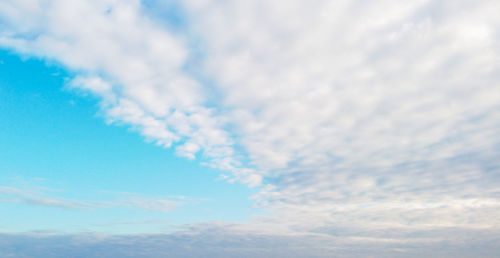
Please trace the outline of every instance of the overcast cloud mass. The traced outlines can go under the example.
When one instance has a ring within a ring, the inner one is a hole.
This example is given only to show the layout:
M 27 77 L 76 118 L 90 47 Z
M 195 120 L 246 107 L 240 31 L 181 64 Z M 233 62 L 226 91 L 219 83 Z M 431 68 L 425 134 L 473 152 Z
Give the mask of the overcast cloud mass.
M 70 243 L 81 257 L 93 256 L 98 249 L 108 256 L 163 256 L 166 249 L 174 256 L 275 256 L 408 257 L 494 257 L 500 255 L 500 33 L 500 2 L 486 0 L 332 1 L 242 1 L 193 0 L 179 1 L 97 0 L 78 1 L 58 0 L 5 0 L 0 2 L 0 46 L 30 58 L 40 58 L 64 67 L 74 74 L 66 86 L 97 96 L 108 123 L 129 125 L 147 140 L 168 148 L 174 148 L 177 154 L 223 171 L 227 183 L 238 182 L 260 189 L 252 198 L 256 206 L 269 212 L 246 223 L 195 225 L 177 233 L 157 235 L 101 237 L 94 235 L 71 236 L 3 235 L 0 248 L 8 251 L 3 256 L 33 256 L 34 249 L 48 255 L 66 257 L 68 250 L 52 247 L 56 242 Z M 137 250 L 115 249 L 128 241 L 138 241 Z M 168 16 L 168 8 L 176 8 L 179 17 Z M 24 251 L 11 246 L 29 245 Z

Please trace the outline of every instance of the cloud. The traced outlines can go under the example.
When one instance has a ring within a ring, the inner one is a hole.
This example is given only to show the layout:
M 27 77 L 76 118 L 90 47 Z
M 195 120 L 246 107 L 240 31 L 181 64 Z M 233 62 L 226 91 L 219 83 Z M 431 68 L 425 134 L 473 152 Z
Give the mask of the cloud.
M 8 234 L 0 234 L 0 257 L 28 257 L 33 256 L 56 257 L 167 257 L 330 257 L 334 256 L 351 257 L 370 256 L 374 254 L 385 257 L 413 257 L 428 256 L 451 257 L 494 257 L 498 252 L 498 231 L 482 231 L 466 232 L 458 230 L 450 230 L 442 232 L 423 231 L 415 233 L 411 238 L 401 239 L 398 235 L 402 232 L 392 232 L 393 238 L 384 238 L 376 237 L 377 232 L 371 233 L 372 237 L 367 236 L 363 237 L 340 236 L 321 234 L 297 234 L 293 235 L 276 233 L 259 233 L 242 229 L 238 225 L 224 224 L 192 225 L 183 231 L 165 234 L 123 235 L 108 236 L 96 233 L 78 234 L 40 233 Z M 430 235 L 441 238 L 432 240 L 426 239 Z M 350 232 L 338 231 L 348 235 Z
M 114 198 L 109 200 L 89 201 L 48 196 L 49 190 L 54 191 L 54 189 L 44 189 L 43 191 L 35 190 L 37 191 L 7 186 L 0 186 L 0 203 L 18 203 L 30 205 L 49 207 L 70 209 L 89 210 L 101 208 L 105 208 L 122 207 L 134 209 L 140 209 L 158 212 L 169 212 L 177 206 L 187 201 L 182 201 L 166 199 L 153 198 L 132 193 L 123 193 Z
M 303 230 L 345 224 L 358 228 L 440 228 L 444 227 L 499 228 L 500 222 L 490 214 L 500 215 L 498 191 L 495 184 L 500 165 L 495 157 L 499 155 L 500 101 L 498 36 L 494 32 L 500 21 L 492 12 L 499 4 L 486 1 L 456 1 L 452 3 L 424 0 L 401 3 L 397 1 L 377 1 L 370 4 L 350 1 L 316 1 L 312 3 L 301 1 L 274 2 L 264 1 L 187 1 L 194 29 L 203 38 L 208 53 L 203 61 L 203 69 L 213 77 L 224 96 L 224 107 L 231 110 L 230 116 L 240 143 L 247 152 L 251 164 L 264 171 L 272 171 L 263 190 L 254 197 L 258 206 L 272 210 L 274 223 L 288 223 Z
M 116 1 L 17 1 L 0 2 L 1 33 L 0 44 L 25 55 L 54 60 L 76 73 L 71 86 L 93 92 L 102 99 L 101 105 L 110 121 L 129 124 L 147 138 L 165 147 L 174 147 L 179 155 L 193 159 L 198 157 L 207 165 L 230 172 L 230 180 L 262 187 L 254 198 L 257 206 L 271 210 L 271 215 L 257 218 L 253 223 L 279 224 L 299 232 L 313 232 L 344 227 L 361 230 L 396 230 L 407 233 L 452 228 L 463 231 L 496 230 L 500 227 L 500 212 L 498 190 L 500 163 L 500 93 L 498 33 L 500 3 L 489 1 L 388 0 L 367 2 L 341 0 L 331 1 L 181 1 L 184 29 L 180 31 L 162 25 L 159 16 L 150 17 L 147 8 L 139 0 Z
M 7 203 L 22 203 L 31 205 L 62 208 L 75 209 L 91 209 L 101 207 L 104 205 L 97 202 L 89 202 L 76 200 L 57 198 L 43 197 L 38 194 L 34 194 L 17 188 L 1 186 L 0 189 L 0 202 Z
M 70 86 L 87 90 L 102 98 L 102 105 L 109 121 L 129 124 L 148 139 L 162 146 L 169 147 L 176 142 L 177 154 L 191 159 L 202 150 L 205 158 L 209 160 L 211 166 L 233 171 L 241 176 L 243 181 L 255 185 L 260 183 L 260 178 L 253 175 L 245 179 L 244 173 L 239 173 L 241 165 L 236 158 L 232 140 L 229 133 L 222 129 L 225 125 L 215 109 L 207 107 L 206 91 L 198 81 L 188 75 L 185 66 L 190 56 L 186 38 L 164 30 L 143 14 L 140 1 L 136 0 L 120 1 L 109 0 L 80 2 L 72 1 L 7 1 L 0 4 L 2 21 L 4 25 L 3 32 L 0 36 L 0 44 L 25 54 L 47 58 L 55 61 L 77 72 L 78 76 L 71 81 Z

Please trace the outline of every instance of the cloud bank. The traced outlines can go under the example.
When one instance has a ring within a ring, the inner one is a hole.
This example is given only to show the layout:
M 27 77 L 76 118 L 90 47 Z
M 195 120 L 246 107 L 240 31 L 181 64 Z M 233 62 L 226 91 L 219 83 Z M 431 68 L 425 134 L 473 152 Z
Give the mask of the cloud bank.
M 403 2 L 393 0 L 367 1 L 226 1 L 204 0 L 175 2 L 180 6 L 182 21 L 173 22 L 168 15 L 153 15 L 152 9 L 163 6 L 155 1 L 78 1 L 8 0 L 0 2 L 0 45 L 25 55 L 47 59 L 66 67 L 76 74 L 68 85 L 91 92 L 100 98 L 103 111 L 110 122 L 129 124 L 149 140 L 166 147 L 174 147 L 179 155 L 200 161 L 227 172 L 228 180 L 261 187 L 260 193 L 253 197 L 257 206 L 269 210 L 271 215 L 254 219 L 258 223 L 268 223 L 301 232 L 320 232 L 332 235 L 340 228 L 348 228 L 353 232 L 376 230 L 398 230 L 400 238 L 421 230 L 499 231 L 500 223 L 499 173 L 500 169 L 500 63 L 498 1 L 459 1 L 416 0 Z
M 412 239 L 408 240 L 361 237 L 351 237 L 348 232 L 341 232 L 348 236 L 330 236 L 318 234 L 292 234 L 258 233 L 239 229 L 237 225 L 194 225 L 184 231 L 168 234 L 111 236 L 90 233 L 74 235 L 48 233 L 0 234 L 0 257 L 7 257 L 123 257 L 333 257 L 435 257 L 497 257 L 499 250 L 498 244 L 499 238 L 497 232 L 481 231 L 462 231 L 458 230 L 413 232 Z M 443 238 L 438 242 L 428 242 L 425 237 L 430 235 Z

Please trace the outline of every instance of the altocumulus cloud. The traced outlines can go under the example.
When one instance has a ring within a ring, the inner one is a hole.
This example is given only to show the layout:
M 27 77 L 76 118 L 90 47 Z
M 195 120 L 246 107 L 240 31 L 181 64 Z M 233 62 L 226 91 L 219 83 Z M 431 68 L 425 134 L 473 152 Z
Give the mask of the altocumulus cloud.
M 413 248 L 438 245 L 465 248 L 464 241 L 487 247 L 497 245 L 500 223 L 499 175 L 500 169 L 500 50 L 499 46 L 500 2 L 483 0 L 342 1 L 234 1 L 188 0 L 177 3 L 183 8 L 183 30 L 174 29 L 147 9 L 158 3 L 151 0 L 147 8 L 139 0 L 69 1 L 6 0 L 0 3 L 0 45 L 22 54 L 56 61 L 76 73 L 69 86 L 89 91 L 101 98 L 102 109 L 109 121 L 129 124 L 148 139 L 166 147 L 174 147 L 179 155 L 193 159 L 200 156 L 207 165 L 226 171 L 228 180 L 242 182 L 262 189 L 254 197 L 256 205 L 270 211 L 270 215 L 255 218 L 251 225 L 242 227 L 249 232 L 272 228 L 290 237 L 296 234 L 319 234 L 333 244 L 343 234 L 351 243 L 390 240 L 409 241 Z M 403 247 L 396 256 L 416 255 Z M 446 253 L 443 248 L 439 256 L 452 256 L 457 253 Z

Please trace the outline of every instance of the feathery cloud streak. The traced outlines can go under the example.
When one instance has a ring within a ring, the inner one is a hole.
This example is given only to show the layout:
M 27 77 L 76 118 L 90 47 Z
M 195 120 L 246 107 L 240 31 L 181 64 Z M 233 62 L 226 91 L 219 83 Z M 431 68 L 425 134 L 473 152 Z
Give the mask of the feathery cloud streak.
M 8 186 L 0 186 L 0 203 L 20 203 L 30 205 L 42 206 L 55 208 L 74 209 L 86 210 L 93 209 L 103 208 L 120 207 L 140 209 L 158 212 L 169 212 L 182 202 L 169 199 L 157 199 L 130 193 L 126 193 L 119 194 L 119 197 L 110 200 L 88 201 L 56 197 L 51 196 L 47 194 L 48 190 L 54 191 L 54 189 L 43 189 L 43 191 L 37 190 L 20 188 Z

